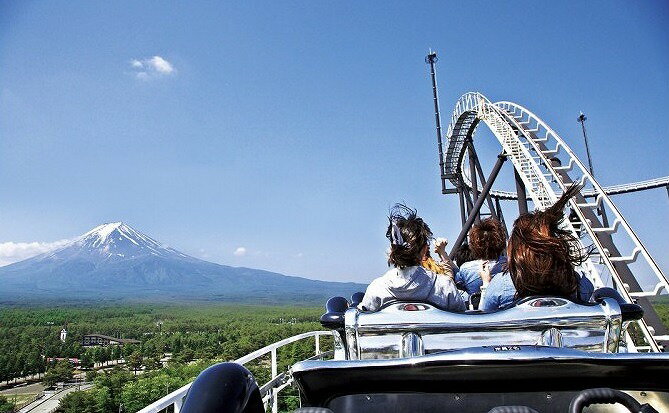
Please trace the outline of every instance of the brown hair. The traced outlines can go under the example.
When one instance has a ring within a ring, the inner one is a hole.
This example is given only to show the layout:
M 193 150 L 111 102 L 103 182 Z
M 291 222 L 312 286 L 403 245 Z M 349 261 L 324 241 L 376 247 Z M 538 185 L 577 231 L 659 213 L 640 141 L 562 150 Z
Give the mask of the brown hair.
M 471 251 L 475 259 L 490 260 L 496 260 L 503 252 L 506 246 L 505 232 L 500 221 L 493 218 L 487 218 L 474 225 L 469 233 L 469 243 Z
M 578 185 L 573 185 L 566 191 L 554 205 L 543 211 L 538 211 L 521 215 L 515 222 L 507 247 L 508 263 L 508 269 L 517 291 L 516 298 L 522 298 L 533 295 L 554 295 L 568 297 L 578 294 L 579 276 L 573 268 L 585 261 L 589 254 L 581 249 L 577 238 L 571 232 L 558 227 L 564 218 L 563 210 L 569 199 L 581 190 Z
M 417 211 L 402 204 L 396 204 L 391 210 L 389 216 L 389 225 L 387 229 L 386 236 L 391 242 L 391 248 L 387 264 L 401 268 L 420 265 L 423 259 L 423 248 L 427 246 L 432 235 L 430 228 L 421 218 L 417 217 Z M 392 229 L 393 223 L 398 226 L 405 245 L 393 244 L 392 235 Z

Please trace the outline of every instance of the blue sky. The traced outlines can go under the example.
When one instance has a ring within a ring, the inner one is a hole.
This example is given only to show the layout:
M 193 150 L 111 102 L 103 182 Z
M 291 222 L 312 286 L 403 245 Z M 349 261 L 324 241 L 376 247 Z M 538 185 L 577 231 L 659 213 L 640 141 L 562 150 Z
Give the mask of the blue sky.
M 224 264 L 254 267 L 318 279 L 368 281 L 385 271 L 385 217 L 390 205 L 401 200 L 417 208 L 437 234 L 455 239 L 460 225 L 456 198 L 441 196 L 428 69 L 423 60 L 428 48 L 437 49 L 441 104 L 445 122 L 458 96 L 475 89 L 495 100 L 511 100 L 527 107 L 541 117 L 586 159 L 576 115 L 586 112 L 596 173 L 602 184 L 609 185 L 669 175 L 666 158 L 669 148 L 669 3 L 664 1 L 512 2 L 245 2 L 169 2 L 12 1 L 0 3 L 0 244 L 16 249 L 17 243 L 51 242 L 78 235 L 101 223 L 120 220 L 186 253 Z M 665 270 L 669 267 L 669 200 L 664 188 L 648 192 L 613 198 Z M 483 130 L 479 136 L 482 153 L 499 151 Z M 508 164 L 502 174 L 512 174 Z

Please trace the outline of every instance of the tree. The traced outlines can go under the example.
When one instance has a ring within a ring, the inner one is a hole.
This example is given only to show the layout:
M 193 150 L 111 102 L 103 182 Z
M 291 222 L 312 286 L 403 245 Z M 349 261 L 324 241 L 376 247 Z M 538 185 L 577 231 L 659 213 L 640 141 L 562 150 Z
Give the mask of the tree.
M 86 372 L 85 378 L 87 382 L 93 382 L 98 373 L 97 371 L 93 369 Z
M 143 358 L 140 352 L 133 352 L 128 358 L 128 364 L 133 370 L 136 376 L 136 371 L 141 368 L 143 362 Z
M 101 366 L 105 356 L 104 352 L 104 349 L 101 347 L 95 347 L 93 351 L 93 359 L 95 363 L 99 363 Z
M 86 352 L 83 352 L 80 359 L 80 363 L 82 368 L 92 368 L 93 366 L 93 358 L 90 353 L 89 351 L 84 351 Z
M 118 345 L 112 348 L 112 360 L 120 360 L 122 357 L 122 346 Z
M 94 393 L 89 391 L 75 391 L 65 396 L 60 402 L 58 407 L 55 412 L 58 413 L 97 413 L 96 399 Z
M 106 364 L 107 364 L 107 362 L 111 360 L 112 351 L 110 347 L 103 347 L 101 350 L 102 356 L 101 354 L 102 362 Z
M 159 357 L 154 356 L 152 357 L 147 358 L 144 360 L 144 364 L 147 370 L 157 370 L 161 368 L 162 364 Z
M 14 403 L 10 402 L 5 396 L 0 396 L 0 413 L 11 413 L 15 411 L 15 407 Z
M 64 382 L 72 379 L 73 375 L 73 368 L 70 363 L 66 360 L 60 360 L 48 369 L 44 377 L 43 382 L 46 387 L 53 387 L 56 383 L 60 382 Z
M 136 411 L 166 395 L 184 385 L 188 381 L 177 377 L 172 377 L 163 373 L 152 377 L 143 377 L 124 386 L 122 392 L 122 398 L 124 407 L 129 411 Z
M 117 367 L 110 372 L 104 372 L 97 375 L 94 381 L 97 392 L 95 396 L 98 409 L 103 412 L 118 412 L 121 401 L 121 393 L 124 386 L 128 383 L 134 380 L 133 374 Z
M 8 363 L 9 377 L 13 378 L 17 378 L 21 376 L 22 364 L 20 358 L 15 355 L 11 355 Z
M 180 362 L 188 362 L 192 360 L 193 360 L 195 355 L 193 350 L 189 348 L 184 348 L 178 355 L 175 359 Z

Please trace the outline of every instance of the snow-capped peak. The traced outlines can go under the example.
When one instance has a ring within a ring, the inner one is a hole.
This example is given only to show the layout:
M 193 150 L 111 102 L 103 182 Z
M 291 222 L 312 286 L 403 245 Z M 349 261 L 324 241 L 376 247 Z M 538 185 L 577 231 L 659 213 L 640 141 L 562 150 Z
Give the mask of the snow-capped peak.
M 98 226 L 81 236 L 82 239 L 93 237 L 97 239 L 101 244 L 111 235 L 113 231 L 121 227 L 127 227 L 124 223 L 119 221 L 120 222 L 115 222 L 103 224 Z
M 114 222 L 101 225 L 94 228 L 80 237 L 77 242 L 81 247 L 90 250 L 98 250 L 101 255 L 110 257 L 115 256 L 121 258 L 130 258 L 135 256 L 147 254 L 163 256 L 178 254 L 183 256 L 184 255 L 170 248 L 165 247 L 155 240 L 140 232 L 128 225 L 122 222 Z

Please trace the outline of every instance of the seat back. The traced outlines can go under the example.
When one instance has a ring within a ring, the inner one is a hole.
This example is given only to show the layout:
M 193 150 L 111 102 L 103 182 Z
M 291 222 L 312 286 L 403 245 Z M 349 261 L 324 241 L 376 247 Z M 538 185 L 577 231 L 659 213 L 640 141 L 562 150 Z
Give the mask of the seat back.
M 534 297 L 525 299 L 508 309 L 489 313 L 479 312 L 456 313 L 440 310 L 427 303 L 415 302 L 393 302 L 377 312 L 363 312 L 356 308 L 349 308 L 345 314 L 345 334 L 349 359 L 380 359 L 409 357 L 450 350 L 484 346 L 500 347 L 523 345 L 541 345 L 571 348 L 593 352 L 617 352 L 622 331 L 621 307 L 614 298 L 603 298 L 596 304 L 578 304 L 564 298 L 550 297 Z

